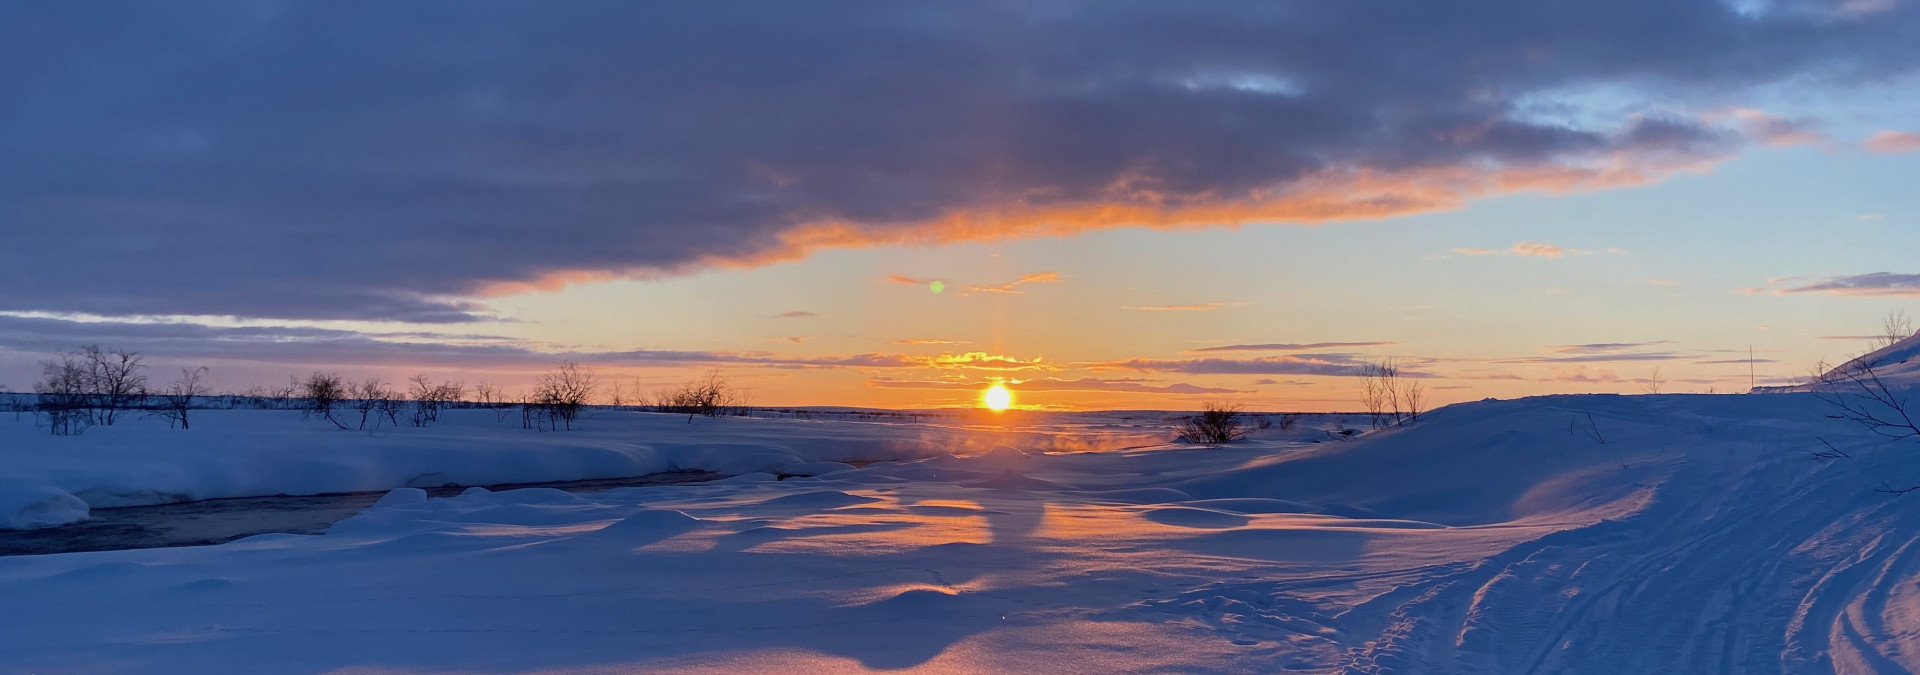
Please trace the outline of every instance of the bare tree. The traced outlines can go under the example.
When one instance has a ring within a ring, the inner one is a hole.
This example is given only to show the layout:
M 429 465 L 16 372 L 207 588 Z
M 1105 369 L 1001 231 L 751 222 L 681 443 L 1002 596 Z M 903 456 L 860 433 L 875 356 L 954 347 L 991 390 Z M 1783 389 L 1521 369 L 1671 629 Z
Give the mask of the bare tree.
M 1245 437 L 1249 432 L 1244 419 L 1244 411 L 1240 405 L 1209 402 L 1204 405 L 1201 412 L 1183 419 L 1180 428 L 1179 439 L 1188 442 L 1210 444 L 1223 444 Z
M 335 408 L 348 396 L 347 388 L 340 376 L 334 373 L 326 373 L 315 371 L 300 386 L 300 395 L 304 404 L 304 414 L 311 416 L 316 415 L 344 430 L 349 428 L 334 417 Z
M 160 394 L 161 405 L 151 413 L 168 420 L 170 428 L 176 426 L 183 431 L 190 428 L 189 412 L 192 408 L 195 398 L 207 396 L 210 390 L 201 382 L 208 369 L 204 367 L 183 367 L 179 378 L 172 380 Z
M 410 379 L 411 386 L 410 393 L 413 403 L 413 413 L 411 420 L 413 426 L 420 427 L 428 426 L 437 422 L 440 412 L 459 400 L 464 393 L 464 385 L 458 381 L 434 384 L 424 375 L 417 375 Z
M 482 408 L 494 408 L 499 401 L 500 393 L 497 387 L 485 381 L 481 381 L 474 384 L 475 395 L 478 402 Z
M 119 350 L 107 350 L 95 345 L 86 345 L 69 354 L 84 370 L 83 389 L 91 409 L 94 424 L 112 425 L 118 418 L 120 412 L 138 407 L 145 400 L 147 379 L 143 372 L 145 368 L 144 359 L 139 353 Z
M 580 413 L 592 398 L 597 385 L 594 375 L 590 372 L 581 370 L 576 362 L 566 361 L 553 371 L 542 376 L 529 404 L 537 405 L 546 416 L 550 428 L 563 428 L 570 429 Z
M 1877 341 L 1877 348 L 1890 346 L 1912 336 L 1915 332 L 1912 321 L 1904 310 L 1892 310 L 1883 320 L 1882 332 Z
M 347 385 L 352 409 L 359 414 L 357 429 L 367 430 L 370 421 L 376 430 L 384 416 L 391 424 L 398 426 L 397 418 L 399 394 L 383 382 L 378 376 L 367 379 L 356 385 Z
M 696 416 L 714 417 L 727 414 L 736 414 L 746 407 L 744 392 L 731 386 L 717 368 L 701 378 L 692 380 L 677 387 L 667 389 L 656 394 L 654 406 L 657 411 L 689 415 L 689 423 Z
M 1403 372 L 1396 358 L 1387 357 L 1362 366 L 1363 406 L 1368 414 L 1373 428 L 1377 429 L 1414 423 L 1424 411 L 1426 389 L 1423 384 Z
M 1661 393 L 1662 384 L 1661 375 L 1661 368 L 1655 367 L 1652 372 L 1650 377 L 1643 389 L 1649 394 L 1657 394 Z
M 79 435 L 92 423 L 92 417 L 88 408 L 90 400 L 89 374 L 85 365 L 72 355 L 63 355 L 60 361 L 43 362 L 43 376 L 35 385 L 36 399 L 35 408 L 38 413 L 46 417 L 52 435 Z

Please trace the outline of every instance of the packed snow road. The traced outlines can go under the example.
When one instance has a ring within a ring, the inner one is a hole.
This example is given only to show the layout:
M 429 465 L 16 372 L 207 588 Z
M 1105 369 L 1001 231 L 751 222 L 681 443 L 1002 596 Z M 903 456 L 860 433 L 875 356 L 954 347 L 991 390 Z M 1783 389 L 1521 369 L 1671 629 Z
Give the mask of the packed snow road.
M 1215 449 L 1177 445 L 1088 453 L 999 446 L 779 481 L 763 473 L 703 484 L 618 489 L 587 497 L 553 490 L 479 491 L 431 501 L 419 490 L 398 490 L 322 536 L 267 535 L 213 547 L 0 558 L 0 663 L 23 672 L 274 673 L 854 671 L 1508 673 L 1895 673 L 1920 669 L 1920 588 L 1915 587 L 1920 502 L 1875 490 L 1920 483 L 1920 451 L 1831 421 L 1811 395 L 1571 396 L 1454 405 L 1416 425 L 1345 442 L 1305 443 L 1306 432 Z M 1822 438 L 1852 457 L 1816 462 Z

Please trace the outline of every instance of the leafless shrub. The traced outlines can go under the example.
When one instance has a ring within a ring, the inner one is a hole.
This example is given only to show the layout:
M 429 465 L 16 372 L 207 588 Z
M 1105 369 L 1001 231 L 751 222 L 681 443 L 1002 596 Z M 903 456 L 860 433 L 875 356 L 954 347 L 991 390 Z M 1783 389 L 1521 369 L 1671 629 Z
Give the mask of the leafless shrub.
M 542 422 L 536 417 L 543 416 L 546 428 L 558 429 L 563 427 L 570 430 L 580 413 L 591 400 L 597 385 L 594 375 L 590 372 L 581 370 L 575 362 L 567 361 L 551 372 L 542 376 L 532 396 L 522 400 L 523 426 L 537 426 Z
M 744 414 L 747 407 L 745 393 L 731 386 L 718 370 L 713 370 L 703 377 L 657 393 L 653 405 L 656 411 L 689 415 L 689 422 L 696 416 L 712 417 L 730 414 Z
M 316 371 L 300 384 L 300 398 L 304 404 L 303 413 L 307 416 L 318 416 L 344 430 L 349 428 L 334 417 L 334 413 L 339 404 L 349 396 L 347 388 L 340 376 L 335 373 L 325 373 Z
M 476 402 L 483 408 L 494 408 L 500 401 L 500 393 L 497 387 L 485 381 L 480 381 L 474 385 Z
M 1391 356 L 1362 366 L 1363 406 L 1369 416 L 1373 428 L 1377 429 L 1414 423 L 1424 411 L 1425 388 L 1419 381 L 1404 374 L 1397 360 Z
M 460 382 L 442 382 L 434 385 L 425 375 L 417 375 L 410 379 L 410 395 L 413 405 L 413 412 L 410 420 L 413 426 L 424 427 L 437 422 L 440 412 L 458 401 L 464 395 L 464 385 Z
M 111 426 L 121 412 L 137 407 L 145 399 L 147 379 L 143 372 L 145 368 L 143 357 L 139 353 L 119 350 L 105 350 L 96 345 L 86 345 L 71 354 L 83 363 L 87 373 L 86 379 L 87 389 L 94 412 L 94 422 Z
M 192 408 L 195 398 L 207 396 L 210 390 L 201 382 L 208 369 L 204 367 L 187 368 L 183 367 L 179 378 L 170 381 L 165 389 L 159 394 L 160 405 L 149 412 L 166 420 L 171 428 L 176 427 L 185 431 L 190 428 L 189 412 Z
M 1211 444 L 1221 444 L 1244 438 L 1249 432 L 1245 422 L 1243 408 L 1237 404 L 1208 403 L 1204 404 L 1202 412 L 1182 419 L 1178 437 L 1185 442 Z
M 1584 425 L 1579 424 L 1582 420 L 1578 418 L 1570 422 L 1569 429 L 1570 435 L 1577 433 L 1584 435 L 1599 444 L 1605 445 L 1606 441 L 1591 412 L 1587 410 L 1584 414 Z
M 58 361 L 50 361 L 43 364 L 43 376 L 35 385 L 36 411 L 47 419 L 51 434 L 63 436 L 81 434 L 91 423 L 93 418 L 89 409 L 89 376 L 86 367 L 77 359 L 70 355 L 65 355 Z
M 358 384 L 347 387 L 352 409 L 359 414 L 357 429 L 368 430 L 369 421 L 376 430 L 384 417 L 391 425 L 398 426 L 397 415 L 400 409 L 399 394 L 377 377 L 371 377 Z
M 1814 393 L 1836 411 L 1830 418 L 1851 421 L 1876 434 L 1897 440 L 1920 437 L 1920 423 L 1916 423 L 1908 408 L 1908 391 L 1897 389 L 1883 380 L 1876 371 L 1875 364 L 1861 357 L 1830 371 L 1823 382 L 1813 388 Z
M 1647 382 L 1643 387 L 1644 391 L 1649 394 L 1660 394 L 1662 388 L 1661 369 L 1655 366 Z
M 1876 349 L 1892 345 L 1914 335 L 1915 331 L 1912 321 L 1904 310 L 1893 310 L 1884 318 L 1881 328 L 1882 332 L 1877 341 Z
M 1290 430 L 1296 426 L 1300 420 L 1304 419 L 1304 414 L 1300 413 L 1286 413 L 1279 416 L 1277 426 L 1280 430 L 1285 431 Z

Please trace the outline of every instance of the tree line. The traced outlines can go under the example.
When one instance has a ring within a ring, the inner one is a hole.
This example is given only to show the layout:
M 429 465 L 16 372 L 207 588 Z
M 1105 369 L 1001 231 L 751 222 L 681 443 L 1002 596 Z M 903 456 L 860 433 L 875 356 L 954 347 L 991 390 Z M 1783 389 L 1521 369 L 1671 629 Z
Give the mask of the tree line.
M 494 409 L 502 422 L 518 410 L 522 428 L 542 431 L 571 430 L 602 391 L 610 391 L 605 403 L 617 408 L 711 417 L 750 414 L 747 392 L 731 385 L 717 370 L 679 385 L 663 388 L 646 397 L 616 383 L 604 389 L 597 375 L 569 360 L 540 375 L 532 388 L 513 397 L 485 380 L 470 386 L 459 380 L 435 380 L 421 374 L 397 384 L 375 376 L 354 382 L 333 372 L 316 371 L 304 377 L 290 377 L 282 387 L 256 386 L 239 393 L 214 394 L 205 383 L 206 367 L 181 367 L 179 376 L 153 386 L 143 354 L 87 345 L 43 363 L 41 378 L 35 384 L 31 409 L 54 435 L 76 435 L 95 425 L 111 426 L 132 414 L 165 419 L 171 428 L 190 429 L 193 409 L 236 408 L 300 410 L 304 417 L 322 420 L 342 430 L 374 430 L 384 426 L 430 427 L 439 421 L 442 412 L 452 408 Z

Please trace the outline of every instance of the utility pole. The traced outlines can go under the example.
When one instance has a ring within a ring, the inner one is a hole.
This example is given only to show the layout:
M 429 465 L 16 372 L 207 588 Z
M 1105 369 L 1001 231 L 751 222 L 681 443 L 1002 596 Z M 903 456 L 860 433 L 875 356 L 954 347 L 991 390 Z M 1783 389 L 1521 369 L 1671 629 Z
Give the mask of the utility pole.
M 1750 342 L 1749 351 L 1749 364 L 1750 386 L 1750 392 L 1756 388 L 1756 382 L 1754 360 L 1754 352 L 1753 347 Z

